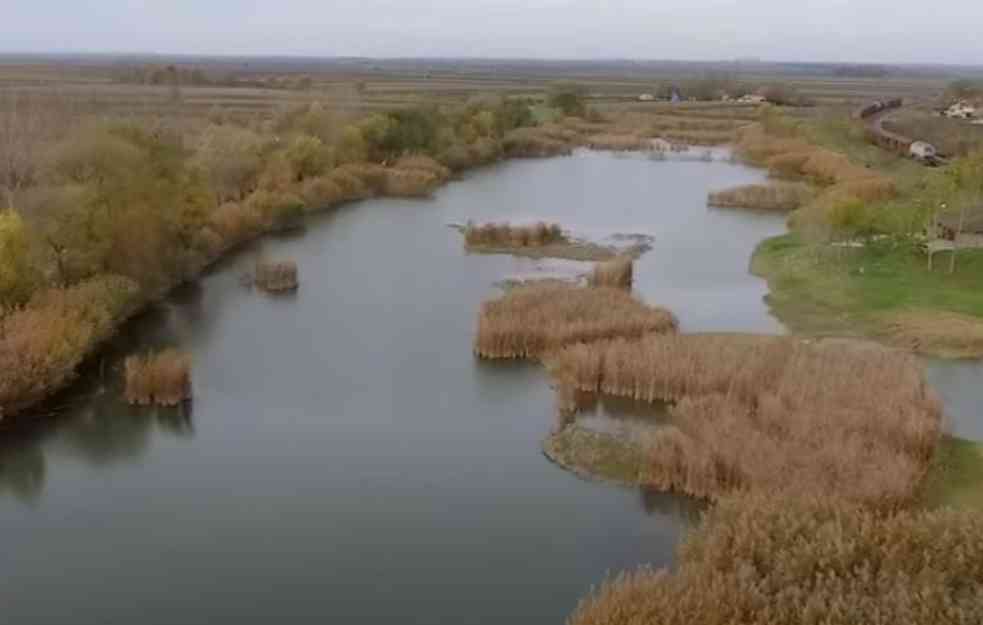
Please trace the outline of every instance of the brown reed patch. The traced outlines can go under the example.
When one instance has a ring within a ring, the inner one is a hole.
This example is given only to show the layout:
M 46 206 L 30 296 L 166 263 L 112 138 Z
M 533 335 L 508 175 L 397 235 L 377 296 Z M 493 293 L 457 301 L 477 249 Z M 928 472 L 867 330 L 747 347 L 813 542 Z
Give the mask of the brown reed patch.
M 486 302 L 481 306 L 474 345 L 475 354 L 485 358 L 499 359 L 538 358 L 551 351 L 575 343 L 617 338 L 637 338 L 650 333 L 673 333 L 679 327 L 676 318 L 667 310 L 646 305 L 623 290 L 604 287 L 588 288 L 550 283 L 514 288 L 498 299 Z
M 812 197 L 813 193 L 807 185 L 799 184 L 783 183 L 783 184 L 746 185 L 711 193 L 708 197 L 708 205 L 713 207 L 728 208 L 740 208 L 782 211 L 789 211 L 797 209 Z
M 634 262 L 630 256 L 620 256 L 614 259 L 596 264 L 588 279 L 589 284 L 594 287 L 609 287 L 627 289 L 632 289 Z
M 566 403 L 578 391 L 608 394 L 652 402 L 674 401 L 673 425 L 652 432 L 653 486 L 713 499 L 735 491 L 832 494 L 886 508 L 910 501 L 926 471 L 940 434 L 941 404 L 924 380 L 920 366 L 910 355 L 870 344 L 831 340 L 813 343 L 792 337 L 729 335 L 670 335 L 572 345 L 549 356 L 546 362 L 558 384 L 559 398 Z
M 191 398 L 192 393 L 191 378 L 191 358 L 187 355 L 172 348 L 160 352 L 129 356 L 124 363 L 125 385 L 125 398 L 130 404 L 147 405 L 156 404 L 166 406 L 173 406 Z
M 886 515 L 834 498 L 779 498 L 757 495 L 729 499 L 716 505 L 679 548 L 680 564 L 676 573 L 645 568 L 610 579 L 582 601 L 568 621 L 569 625 L 706 625 L 797 623 L 848 625 L 865 622 L 931 625 L 942 622 L 966 624 L 983 622 L 983 540 L 983 516 L 949 510 L 937 512 L 905 511 Z
M 391 197 L 421 198 L 431 196 L 436 189 L 443 183 L 446 178 L 439 177 L 435 174 L 422 169 L 387 169 L 382 190 L 382 194 Z
M 265 261 L 261 260 L 256 263 L 254 279 L 256 286 L 268 292 L 283 292 L 295 290 L 299 285 L 297 265 L 295 261 Z
M 536 247 L 552 244 L 569 242 L 568 238 L 564 235 L 562 227 L 556 223 L 538 222 L 534 224 L 522 225 L 516 225 L 504 223 L 488 223 L 479 225 L 469 222 L 463 229 L 466 244 L 471 247 Z

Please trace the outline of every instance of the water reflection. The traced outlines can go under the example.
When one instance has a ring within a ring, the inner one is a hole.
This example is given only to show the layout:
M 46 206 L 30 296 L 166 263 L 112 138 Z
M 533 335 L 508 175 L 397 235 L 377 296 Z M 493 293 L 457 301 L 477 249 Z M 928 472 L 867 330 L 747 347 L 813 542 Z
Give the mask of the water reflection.
M 88 397 L 75 397 L 72 403 L 51 411 L 43 418 L 18 419 L 0 429 L 0 497 L 11 496 L 23 503 L 35 504 L 42 498 L 49 462 L 56 458 L 77 459 L 92 467 L 101 468 L 138 462 L 152 446 L 155 436 L 161 434 L 175 438 L 189 440 L 195 436 L 191 401 L 176 407 L 133 407 L 122 402 L 117 388 L 109 390 L 100 385 Z

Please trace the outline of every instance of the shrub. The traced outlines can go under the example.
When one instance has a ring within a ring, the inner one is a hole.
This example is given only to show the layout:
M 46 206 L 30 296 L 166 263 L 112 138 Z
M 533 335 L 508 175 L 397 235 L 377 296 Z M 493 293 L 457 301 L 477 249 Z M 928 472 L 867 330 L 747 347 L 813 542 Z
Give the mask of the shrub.
M 227 245 L 236 245 L 254 236 L 261 230 L 262 222 L 260 216 L 253 207 L 238 203 L 230 202 L 218 207 L 211 216 L 211 223 L 215 230 Z
M 136 283 L 125 278 L 106 276 L 68 288 L 49 289 L 35 294 L 25 307 L 16 309 L 0 319 L 0 398 L 0 415 L 10 415 L 45 397 L 72 378 L 76 368 L 87 354 L 100 342 L 108 337 L 119 322 L 139 302 L 139 289 Z
M 912 356 L 872 345 L 832 341 L 816 344 L 790 337 L 703 335 L 673 336 L 573 345 L 548 357 L 548 365 L 559 386 L 562 400 L 574 396 L 574 391 L 611 394 L 651 402 L 674 401 L 672 426 L 656 430 L 651 439 L 655 486 L 705 497 L 718 497 L 734 491 L 834 494 L 856 501 L 890 507 L 909 501 L 926 470 L 940 434 L 941 404 L 923 379 L 921 369 Z
M 569 620 L 570 625 L 709 625 L 793 623 L 822 623 L 830 625 L 852 625 L 856 623 L 898 623 L 932 625 L 940 622 L 966 624 L 983 622 L 983 540 L 983 516 L 949 510 L 938 512 L 914 511 L 883 515 L 834 498 L 806 498 L 776 499 L 765 495 L 729 499 L 716 506 L 680 547 L 680 566 L 676 573 L 643 569 L 612 578 L 581 602 Z
M 263 261 L 258 261 L 255 268 L 254 283 L 260 288 L 269 292 L 283 292 L 297 289 L 299 285 L 297 265 L 295 261 L 283 261 L 279 262 Z
M 30 242 L 28 229 L 20 215 L 14 210 L 0 210 L 0 308 L 20 303 L 28 298 L 34 282 L 29 258 Z
M 289 193 L 281 193 L 263 190 L 259 190 L 251 195 L 246 202 L 247 209 L 259 216 L 261 222 L 266 229 L 276 231 L 283 231 L 302 227 L 304 214 L 304 203 L 302 197 Z
M 503 147 L 506 154 L 510 157 L 544 157 L 571 154 L 574 146 L 573 140 L 565 137 L 561 134 L 539 127 L 541 128 L 521 128 L 513 130 L 506 134 L 503 140 Z
M 384 195 L 394 197 L 428 197 L 438 188 L 443 180 L 431 172 L 420 169 L 388 169 L 385 180 L 382 191 Z
M 165 406 L 173 406 L 191 398 L 191 361 L 190 357 L 174 349 L 168 349 L 161 352 L 127 357 L 124 364 L 125 376 L 125 396 L 128 403 L 143 405 L 157 404 Z
M 678 324 L 673 314 L 664 309 L 647 306 L 621 289 L 603 288 L 582 288 L 563 284 L 548 283 L 514 288 L 499 299 L 483 303 L 479 317 L 474 346 L 475 353 L 484 358 L 539 358 L 548 352 L 573 343 L 609 339 L 618 337 L 635 338 L 651 333 L 671 333 L 676 331 Z
M 399 158 L 393 165 L 393 169 L 418 172 L 420 171 L 428 173 L 441 182 L 446 181 L 450 176 L 450 171 L 448 168 L 429 156 L 419 154 L 406 156 Z
M 630 289 L 633 282 L 633 259 L 626 256 L 621 256 L 614 259 L 596 264 L 589 278 L 590 285 L 596 287 L 609 287 Z

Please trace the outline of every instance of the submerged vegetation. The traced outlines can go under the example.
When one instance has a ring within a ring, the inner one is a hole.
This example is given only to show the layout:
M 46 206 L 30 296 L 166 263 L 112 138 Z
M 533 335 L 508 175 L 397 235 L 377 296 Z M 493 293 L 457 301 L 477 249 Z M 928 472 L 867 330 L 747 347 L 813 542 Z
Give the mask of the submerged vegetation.
M 983 539 L 983 516 L 957 511 L 906 511 L 882 513 L 833 497 L 742 495 L 719 502 L 680 547 L 678 572 L 643 569 L 610 579 L 581 603 L 569 620 L 570 625 L 712 625 L 819 622 L 840 625 L 866 622 L 929 625 L 941 622 L 967 624 L 983 621 Z
M 671 333 L 677 331 L 677 320 L 668 310 L 648 306 L 621 289 L 604 287 L 595 288 L 549 283 L 513 288 L 500 298 L 483 304 L 479 316 L 473 351 L 481 357 L 495 359 L 539 358 L 553 350 L 576 343 L 618 338 L 636 338 L 651 333 Z
M 125 397 L 129 403 L 143 405 L 156 404 L 166 406 L 173 406 L 191 398 L 192 393 L 191 382 L 191 360 L 189 356 L 174 349 L 168 349 L 161 352 L 130 356 L 124 362 L 125 378 Z

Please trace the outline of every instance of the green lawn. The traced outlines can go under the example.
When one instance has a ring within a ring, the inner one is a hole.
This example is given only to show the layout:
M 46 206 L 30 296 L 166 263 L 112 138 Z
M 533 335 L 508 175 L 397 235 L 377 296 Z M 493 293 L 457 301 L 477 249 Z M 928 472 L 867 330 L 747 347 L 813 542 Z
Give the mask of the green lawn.
M 911 243 L 888 240 L 874 242 L 863 248 L 838 248 L 823 244 L 808 244 L 794 233 L 762 241 L 752 259 L 752 271 L 768 280 L 770 289 L 769 302 L 774 313 L 792 330 L 805 333 L 889 338 L 893 332 L 918 341 L 917 350 L 943 356 L 983 355 L 983 250 L 964 250 L 959 252 L 955 273 L 948 274 L 949 256 L 937 255 L 934 270 L 928 270 L 925 256 Z M 953 350 L 961 341 L 965 349 L 956 355 Z
M 924 487 L 923 504 L 928 508 L 949 507 L 983 511 L 983 443 L 948 437 L 943 440 L 935 460 L 934 466 L 927 479 Z

